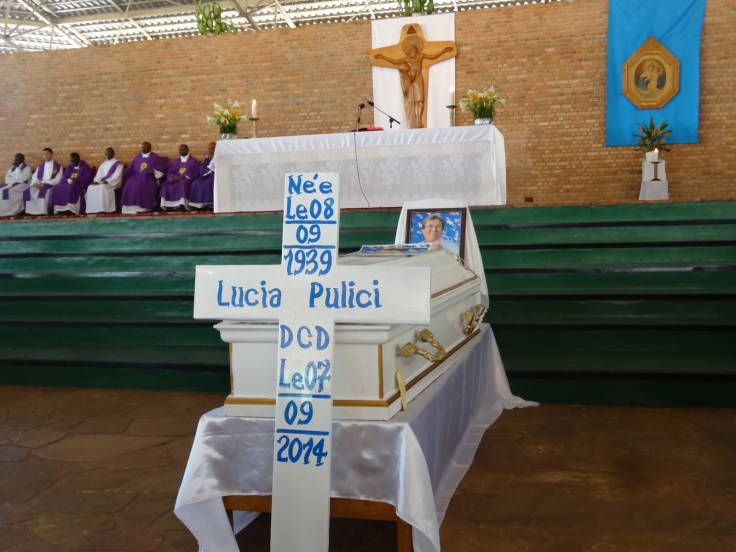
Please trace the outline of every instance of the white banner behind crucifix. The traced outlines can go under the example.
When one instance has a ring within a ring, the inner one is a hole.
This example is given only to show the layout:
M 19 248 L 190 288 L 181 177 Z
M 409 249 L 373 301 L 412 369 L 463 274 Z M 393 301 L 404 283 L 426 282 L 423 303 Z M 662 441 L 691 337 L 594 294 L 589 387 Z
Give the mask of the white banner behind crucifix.
M 341 266 L 337 263 L 339 228 L 339 175 L 335 173 L 286 174 L 281 265 L 196 266 L 194 318 L 223 320 L 260 321 L 279 320 L 278 366 L 263 366 L 264 370 L 273 370 L 276 396 L 272 504 L 271 551 L 328 552 L 332 417 L 332 378 L 348 377 L 350 366 L 333 366 L 334 322 L 428 324 L 430 319 L 430 267 Z

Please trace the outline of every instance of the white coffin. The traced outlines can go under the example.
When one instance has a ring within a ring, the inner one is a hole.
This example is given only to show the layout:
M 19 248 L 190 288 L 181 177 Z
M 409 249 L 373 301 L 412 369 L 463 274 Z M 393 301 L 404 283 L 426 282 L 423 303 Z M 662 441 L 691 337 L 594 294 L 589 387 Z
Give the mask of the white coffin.
M 405 386 L 404 398 L 409 401 L 415 397 L 445 370 L 463 347 L 469 346 L 479 331 L 474 327 L 481 319 L 486 307 L 481 296 L 480 279 L 451 253 L 445 250 L 408 257 L 366 256 L 351 255 L 340 258 L 340 265 L 386 263 L 398 266 L 429 266 L 431 270 L 431 320 L 429 326 L 361 324 L 335 324 L 335 348 L 332 371 L 333 417 L 341 419 L 387 420 L 401 409 L 402 390 L 401 378 Z M 232 391 L 225 401 L 225 414 L 231 416 L 274 417 L 275 397 L 277 385 L 277 349 L 278 327 L 277 323 L 231 322 L 226 321 L 215 325 L 224 341 L 231 344 L 231 379 Z M 420 340 L 419 333 L 427 328 L 446 353 L 444 359 L 431 344 Z M 418 353 L 405 358 L 399 351 L 407 344 L 426 350 L 432 358 L 428 359 Z

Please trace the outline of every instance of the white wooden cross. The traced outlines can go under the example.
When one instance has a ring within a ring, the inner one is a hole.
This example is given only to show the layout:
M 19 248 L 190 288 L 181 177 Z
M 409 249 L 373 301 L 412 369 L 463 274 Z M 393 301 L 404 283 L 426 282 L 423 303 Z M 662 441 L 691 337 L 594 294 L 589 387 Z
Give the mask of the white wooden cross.
M 332 380 L 344 376 L 350 366 L 333 366 L 334 322 L 370 323 L 428 324 L 430 319 L 430 267 L 341 266 L 337 263 L 339 227 L 339 175 L 335 173 L 286 174 L 281 265 L 196 266 L 194 318 L 223 320 L 262 321 L 279 320 L 278 366 L 264 366 L 263 370 L 273 370 L 276 396 L 272 504 L 271 550 L 278 552 L 328 552 L 332 417 Z

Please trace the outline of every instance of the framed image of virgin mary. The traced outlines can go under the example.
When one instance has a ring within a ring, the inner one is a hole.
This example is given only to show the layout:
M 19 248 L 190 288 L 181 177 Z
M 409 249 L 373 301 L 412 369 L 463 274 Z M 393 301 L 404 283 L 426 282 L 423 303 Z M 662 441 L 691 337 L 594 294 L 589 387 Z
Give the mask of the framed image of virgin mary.
M 452 252 L 460 258 L 464 257 L 465 238 L 466 208 L 449 209 L 407 209 L 407 223 L 405 239 L 406 243 L 431 243 L 430 251 L 441 249 L 446 249 Z
M 670 101 L 679 91 L 679 61 L 660 43 L 655 38 L 650 36 L 632 55 L 623 65 L 623 93 L 638 109 L 657 109 L 662 107 Z

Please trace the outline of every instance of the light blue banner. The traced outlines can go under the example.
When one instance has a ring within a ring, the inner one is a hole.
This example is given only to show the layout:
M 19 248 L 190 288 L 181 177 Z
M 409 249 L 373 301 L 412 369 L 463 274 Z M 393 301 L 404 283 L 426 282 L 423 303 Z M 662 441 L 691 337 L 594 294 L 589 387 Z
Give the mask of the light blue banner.
M 609 0 L 609 11 L 606 129 L 606 146 L 636 145 L 636 139 L 631 135 L 638 131 L 638 123 L 654 117 L 655 123 L 661 123 L 667 120 L 672 133 L 667 139 L 667 143 L 698 143 L 699 106 L 700 40 L 706 0 Z M 623 65 L 651 35 L 658 41 L 680 62 L 679 91 L 666 105 L 658 109 L 638 109 L 623 93 Z

